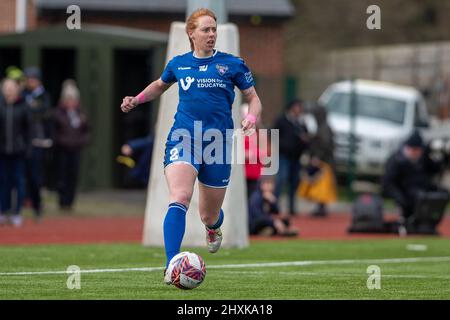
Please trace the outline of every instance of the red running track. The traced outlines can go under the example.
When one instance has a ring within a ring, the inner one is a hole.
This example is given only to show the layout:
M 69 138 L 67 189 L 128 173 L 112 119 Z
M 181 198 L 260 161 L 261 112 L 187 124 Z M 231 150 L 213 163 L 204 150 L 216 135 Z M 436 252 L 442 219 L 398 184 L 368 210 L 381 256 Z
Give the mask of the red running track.
M 48 244 L 65 243 L 81 244 L 86 243 L 103 243 L 126 242 L 140 243 L 142 237 L 144 217 L 67 217 L 46 217 L 39 224 L 35 224 L 31 219 L 26 219 L 22 227 L 16 228 L 8 225 L 0 227 L 0 245 Z M 333 214 L 326 218 L 313 218 L 302 215 L 294 218 L 293 223 L 300 231 L 299 239 L 312 240 L 341 240 L 364 239 L 399 238 L 394 234 L 347 234 L 347 229 L 350 224 L 351 218 L 350 214 Z M 443 237 L 450 238 L 450 218 L 448 214 L 441 223 L 438 229 Z M 252 240 L 268 239 L 261 237 L 252 237 Z M 270 239 L 285 239 L 280 237 L 273 237 Z M 388 214 L 388 218 L 393 217 Z

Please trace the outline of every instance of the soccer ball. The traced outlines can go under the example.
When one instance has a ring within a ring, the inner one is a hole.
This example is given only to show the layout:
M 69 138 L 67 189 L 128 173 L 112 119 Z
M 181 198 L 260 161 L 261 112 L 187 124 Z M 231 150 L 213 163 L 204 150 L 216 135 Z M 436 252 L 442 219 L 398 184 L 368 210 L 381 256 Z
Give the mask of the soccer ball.
M 198 255 L 194 253 L 185 251 L 187 252 L 182 252 L 173 257 L 170 262 L 166 272 L 171 275 L 172 284 L 181 289 L 193 289 L 199 286 L 203 281 L 206 275 L 206 271 L 205 264 L 202 258 Z

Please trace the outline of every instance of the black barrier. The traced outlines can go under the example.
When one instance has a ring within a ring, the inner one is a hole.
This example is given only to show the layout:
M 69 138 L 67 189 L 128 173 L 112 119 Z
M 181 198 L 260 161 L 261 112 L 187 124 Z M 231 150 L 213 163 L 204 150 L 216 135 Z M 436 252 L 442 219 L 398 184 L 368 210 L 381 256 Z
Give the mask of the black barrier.
M 444 214 L 446 206 L 449 201 L 449 193 L 445 190 L 439 190 L 437 191 L 419 192 L 413 215 L 408 218 L 406 226 L 408 233 L 413 234 L 438 234 L 436 228 L 441 221 Z

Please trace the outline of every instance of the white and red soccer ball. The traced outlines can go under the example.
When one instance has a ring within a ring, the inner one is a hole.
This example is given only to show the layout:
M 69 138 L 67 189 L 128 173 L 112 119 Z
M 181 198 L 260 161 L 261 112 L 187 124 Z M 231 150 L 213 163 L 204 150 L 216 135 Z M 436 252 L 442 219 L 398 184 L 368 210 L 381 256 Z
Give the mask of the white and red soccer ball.
M 168 267 L 166 272 L 171 275 L 172 284 L 181 289 L 193 289 L 199 286 L 203 281 L 206 275 L 206 271 L 205 264 L 202 258 L 198 255 L 194 253 L 185 251 L 187 252 L 182 252 L 173 257 L 169 263 Z

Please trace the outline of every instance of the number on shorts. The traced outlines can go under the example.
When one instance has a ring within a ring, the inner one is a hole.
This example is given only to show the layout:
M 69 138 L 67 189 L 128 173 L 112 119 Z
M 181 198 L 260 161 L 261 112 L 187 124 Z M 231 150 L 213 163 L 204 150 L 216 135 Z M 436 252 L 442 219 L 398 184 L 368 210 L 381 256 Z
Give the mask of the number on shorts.
M 170 150 L 170 161 L 173 161 L 178 159 L 179 157 L 178 151 L 179 152 L 177 148 L 174 148 Z

